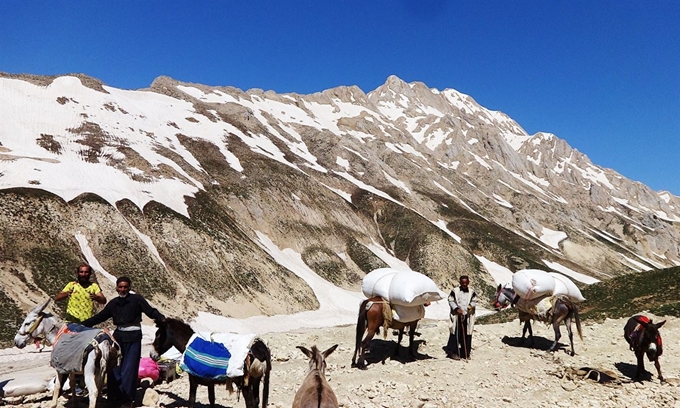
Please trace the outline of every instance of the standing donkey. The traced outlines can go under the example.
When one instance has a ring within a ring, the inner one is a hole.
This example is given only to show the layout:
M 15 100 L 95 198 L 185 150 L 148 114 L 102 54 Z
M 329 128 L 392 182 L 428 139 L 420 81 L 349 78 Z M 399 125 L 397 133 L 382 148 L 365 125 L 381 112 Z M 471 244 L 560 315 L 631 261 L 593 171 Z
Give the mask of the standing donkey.
M 326 362 L 325 360 L 338 346 L 337 344 L 321 353 L 315 345 L 310 350 L 302 346 L 297 346 L 309 359 L 309 371 L 300 388 L 295 395 L 292 408 L 339 408 L 338 402 L 335 394 L 328 383 L 325 377 Z
M 98 397 L 102 390 L 105 376 L 118 362 L 119 346 L 108 332 L 96 329 L 91 329 L 75 323 L 65 323 L 57 317 L 45 311 L 51 299 L 49 299 L 44 303 L 34 308 L 27 316 L 20 327 L 14 339 L 15 346 L 21 349 L 31 342 L 44 340 L 53 346 L 50 363 L 57 371 L 56 381 L 53 392 L 51 407 L 57 407 L 62 384 L 62 374 L 69 374 L 69 383 L 73 386 L 76 374 L 83 374 L 85 383 L 89 392 L 89 408 L 96 408 Z M 77 398 L 72 394 L 73 406 L 76 406 Z
M 583 340 L 580 320 L 578 312 L 578 306 L 566 296 L 562 295 L 542 298 L 543 300 L 551 302 L 550 308 L 546 311 L 545 315 L 538 315 L 534 310 L 536 303 L 540 298 L 530 301 L 520 298 L 516 305 L 519 313 L 519 320 L 524 323 L 522 334 L 523 341 L 528 330 L 530 343 L 533 344 L 533 333 L 530 320 L 541 321 L 547 323 L 552 324 L 555 335 L 555 339 L 550 348 L 551 352 L 555 351 L 561 336 L 560 325 L 563 321 L 567 330 L 571 348 L 570 355 L 574 356 L 573 334 L 571 326 L 572 318 L 574 319 L 579 337 Z M 508 306 L 516 295 L 514 289 L 510 288 L 505 288 L 501 285 L 498 285 L 495 300 L 493 304 L 497 311 Z
M 629 319 L 624 328 L 624 337 L 635 354 L 637 358 L 637 370 L 635 379 L 639 379 L 645 370 L 644 367 L 644 354 L 646 354 L 650 362 L 654 362 L 660 382 L 664 382 L 658 358 L 663 354 L 662 340 L 658 329 L 665 324 L 665 320 L 655 324 L 647 316 L 641 315 L 635 315 Z

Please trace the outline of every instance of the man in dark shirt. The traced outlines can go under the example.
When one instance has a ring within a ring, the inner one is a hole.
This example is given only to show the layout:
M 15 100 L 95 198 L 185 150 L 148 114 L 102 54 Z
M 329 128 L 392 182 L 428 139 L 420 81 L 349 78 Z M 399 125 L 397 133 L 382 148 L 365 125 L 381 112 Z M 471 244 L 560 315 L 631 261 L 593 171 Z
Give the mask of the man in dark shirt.
M 130 293 L 131 281 L 129 277 L 119 277 L 116 282 L 116 290 L 119 296 L 109 301 L 102 311 L 90 318 L 83 321 L 83 325 L 90 327 L 103 322 L 111 318 L 116 326 L 113 336 L 120 346 L 122 355 L 121 365 L 114 368 L 111 374 L 107 376 L 108 401 L 119 401 L 126 406 L 131 406 L 134 402 L 138 380 L 138 373 L 141 354 L 141 346 L 142 334 L 141 327 L 142 313 L 157 321 L 166 319 L 159 311 L 151 306 L 140 294 Z

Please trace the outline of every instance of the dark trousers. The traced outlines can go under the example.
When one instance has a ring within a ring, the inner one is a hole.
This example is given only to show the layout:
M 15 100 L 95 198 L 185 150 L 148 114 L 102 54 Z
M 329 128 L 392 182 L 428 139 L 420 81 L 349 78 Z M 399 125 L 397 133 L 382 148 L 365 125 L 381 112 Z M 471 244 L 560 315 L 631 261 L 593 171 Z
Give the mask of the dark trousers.
M 141 353 L 141 341 L 133 342 L 120 342 L 122 357 L 121 365 L 114 368 L 108 376 L 107 384 L 109 400 L 121 400 L 127 402 L 134 402 L 138 383 L 138 376 Z
M 454 355 L 466 359 L 470 357 L 470 355 L 472 344 L 472 333 L 468 334 L 466 329 L 467 327 L 467 316 L 463 317 L 459 316 L 457 325 L 454 333 L 450 333 L 446 349 L 448 355 Z

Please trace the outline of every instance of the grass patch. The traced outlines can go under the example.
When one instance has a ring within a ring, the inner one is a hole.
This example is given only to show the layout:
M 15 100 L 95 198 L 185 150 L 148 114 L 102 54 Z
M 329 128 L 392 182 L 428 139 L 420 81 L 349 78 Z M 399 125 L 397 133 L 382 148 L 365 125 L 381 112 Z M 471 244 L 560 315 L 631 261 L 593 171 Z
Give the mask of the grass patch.
M 635 314 L 645 311 L 660 315 L 680 316 L 680 298 L 678 294 L 680 290 L 680 267 L 671 268 L 628 274 L 594 284 L 583 288 L 582 293 L 587 300 L 580 304 L 582 318 L 601 321 L 607 318 L 614 318 L 629 317 Z

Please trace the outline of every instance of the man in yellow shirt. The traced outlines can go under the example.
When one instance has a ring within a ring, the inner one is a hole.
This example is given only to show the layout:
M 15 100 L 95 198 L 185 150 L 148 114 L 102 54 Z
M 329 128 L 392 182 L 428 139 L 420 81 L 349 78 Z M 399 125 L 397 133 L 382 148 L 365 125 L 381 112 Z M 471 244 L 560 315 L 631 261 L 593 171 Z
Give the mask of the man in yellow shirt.
M 93 300 L 101 304 L 106 304 L 106 298 L 97 284 L 90 281 L 92 269 L 88 264 L 81 264 L 77 269 L 77 280 L 69 282 L 54 298 L 56 302 L 64 299 L 68 299 L 66 311 L 66 321 L 71 322 L 79 323 L 93 316 L 94 308 Z

